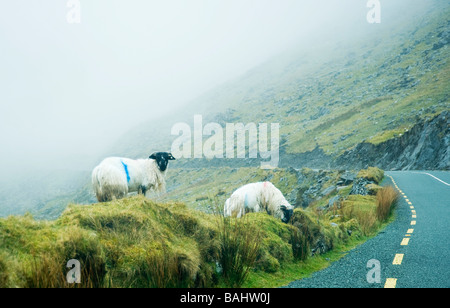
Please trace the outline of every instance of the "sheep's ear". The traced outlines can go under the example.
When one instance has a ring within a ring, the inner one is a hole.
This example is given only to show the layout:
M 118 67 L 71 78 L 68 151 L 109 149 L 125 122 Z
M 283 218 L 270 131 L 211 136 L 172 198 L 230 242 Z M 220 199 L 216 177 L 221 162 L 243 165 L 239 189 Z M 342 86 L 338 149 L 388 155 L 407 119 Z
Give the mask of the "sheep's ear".
M 171 160 L 176 160 L 172 154 L 170 153 L 168 153 L 168 159 Z
M 150 157 L 149 155 L 149 159 L 156 159 L 156 153 L 153 153 Z

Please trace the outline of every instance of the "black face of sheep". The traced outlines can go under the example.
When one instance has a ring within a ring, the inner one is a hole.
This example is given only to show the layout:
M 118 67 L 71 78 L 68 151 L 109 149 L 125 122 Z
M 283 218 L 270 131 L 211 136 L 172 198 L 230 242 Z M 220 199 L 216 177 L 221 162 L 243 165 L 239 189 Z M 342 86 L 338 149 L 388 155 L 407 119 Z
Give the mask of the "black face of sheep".
M 169 160 L 175 160 L 175 159 L 171 153 L 163 152 L 156 152 L 158 153 L 153 153 L 149 158 L 155 160 L 157 164 L 159 169 L 163 172 L 167 169 L 168 164 Z
M 284 223 L 288 223 L 290 220 L 293 214 L 293 210 L 291 209 L 286 209 L 288 208 L 284 205 L 281 205 L 280 208 L 283 212 L 284 216 L 282 219 L 283 224 Z

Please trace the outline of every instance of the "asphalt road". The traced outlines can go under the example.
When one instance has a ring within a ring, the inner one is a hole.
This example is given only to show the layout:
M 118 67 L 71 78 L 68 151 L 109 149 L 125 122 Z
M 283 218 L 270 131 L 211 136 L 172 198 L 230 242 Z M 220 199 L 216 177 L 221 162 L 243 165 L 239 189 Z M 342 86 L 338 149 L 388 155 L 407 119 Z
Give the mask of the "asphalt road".
M 292 288 L 331 288 L 335 287 L 344 288 L 381 288 L 385 287 L 408 288 L 450 288 L 450 172 L 440 171 L 399 171 L 385 173 L 389 176 L 386 181 L 396 185 L 403 194 L 396 212 L 396 220 L 378 235 L 350 252 L 344 257 L 327 268 L 314 274 L 308 278 L 290 283 L 287 287 Z M 376 268 L 373 263 L 367 268 L 369 260 L 377 260 L 380 270 L 379 281 L 367 281 L 368 272 L 371 278 L 376 278 L 372 270 Z

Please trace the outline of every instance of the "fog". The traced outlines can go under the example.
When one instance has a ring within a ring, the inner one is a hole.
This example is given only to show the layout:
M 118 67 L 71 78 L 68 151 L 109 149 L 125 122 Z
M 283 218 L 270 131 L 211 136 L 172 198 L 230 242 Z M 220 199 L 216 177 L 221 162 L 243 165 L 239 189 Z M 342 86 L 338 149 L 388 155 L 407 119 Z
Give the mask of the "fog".
M 67 23 L 69 9 L 66 0 L 27 1 L 3 1 L 0 5 L 0 162 L 1 177 L 10 178 L 12 174 L 33 169 L 86 169 L 123 134 L 143 121 L 162 116 L 186 105 L 206 91 L 239 76 L 283 51 L 298 45 L 308 46 L 314 42 L 354 35 L 369 26 L 366 20 L 368 9 L 364 0 L 331 1 L 303 0 L 171 0 L 167 1 L 132 0 L 80 0 L 80 23 Z M 383 22 L 389 23 L 389 16 L 395 16 L 411 6 L 412 1 L 381 1 L 383 5 Z

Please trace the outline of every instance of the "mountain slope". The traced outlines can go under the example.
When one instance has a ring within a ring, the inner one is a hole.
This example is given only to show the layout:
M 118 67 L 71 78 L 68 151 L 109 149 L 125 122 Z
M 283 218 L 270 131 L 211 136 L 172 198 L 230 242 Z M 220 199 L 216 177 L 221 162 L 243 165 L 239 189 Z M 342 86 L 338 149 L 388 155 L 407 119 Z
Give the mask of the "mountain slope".
M 204 124 L 212 120 L 223 125 L 228 122 L 237 123 L 281 123 L 281 153 L 288 155 L 310 154 L 317 150 L 334 163 L 330 166 L 339 167 L 337 158 L 362 142 L 379 144 L 402 134 L 410 129 L 416 124 L 432 118 L 449 108 L 448 98 L 449 56 L 448 43 L 450 39 L 449 22 L 450 4 L 436 1 L 414 15 L 410 15 L 376 29 L 371 29 L 361 34 L 332 43 L 325 42 L 315 47 L 304 47 L 288 52 L 249 72 L 241 78 L 206 94 L 172 116 L 141 125 L 122 139 L 111 152 L 115 154 L 142 157 L 154 150 L 169 149 L 176 136 L 170 135 L 171 126 L 180 121 L 185 122 L 192 126 L 194 113 L 203 114 Z M 197 162 L 187 161 L 183 165 L 199 166 Z

